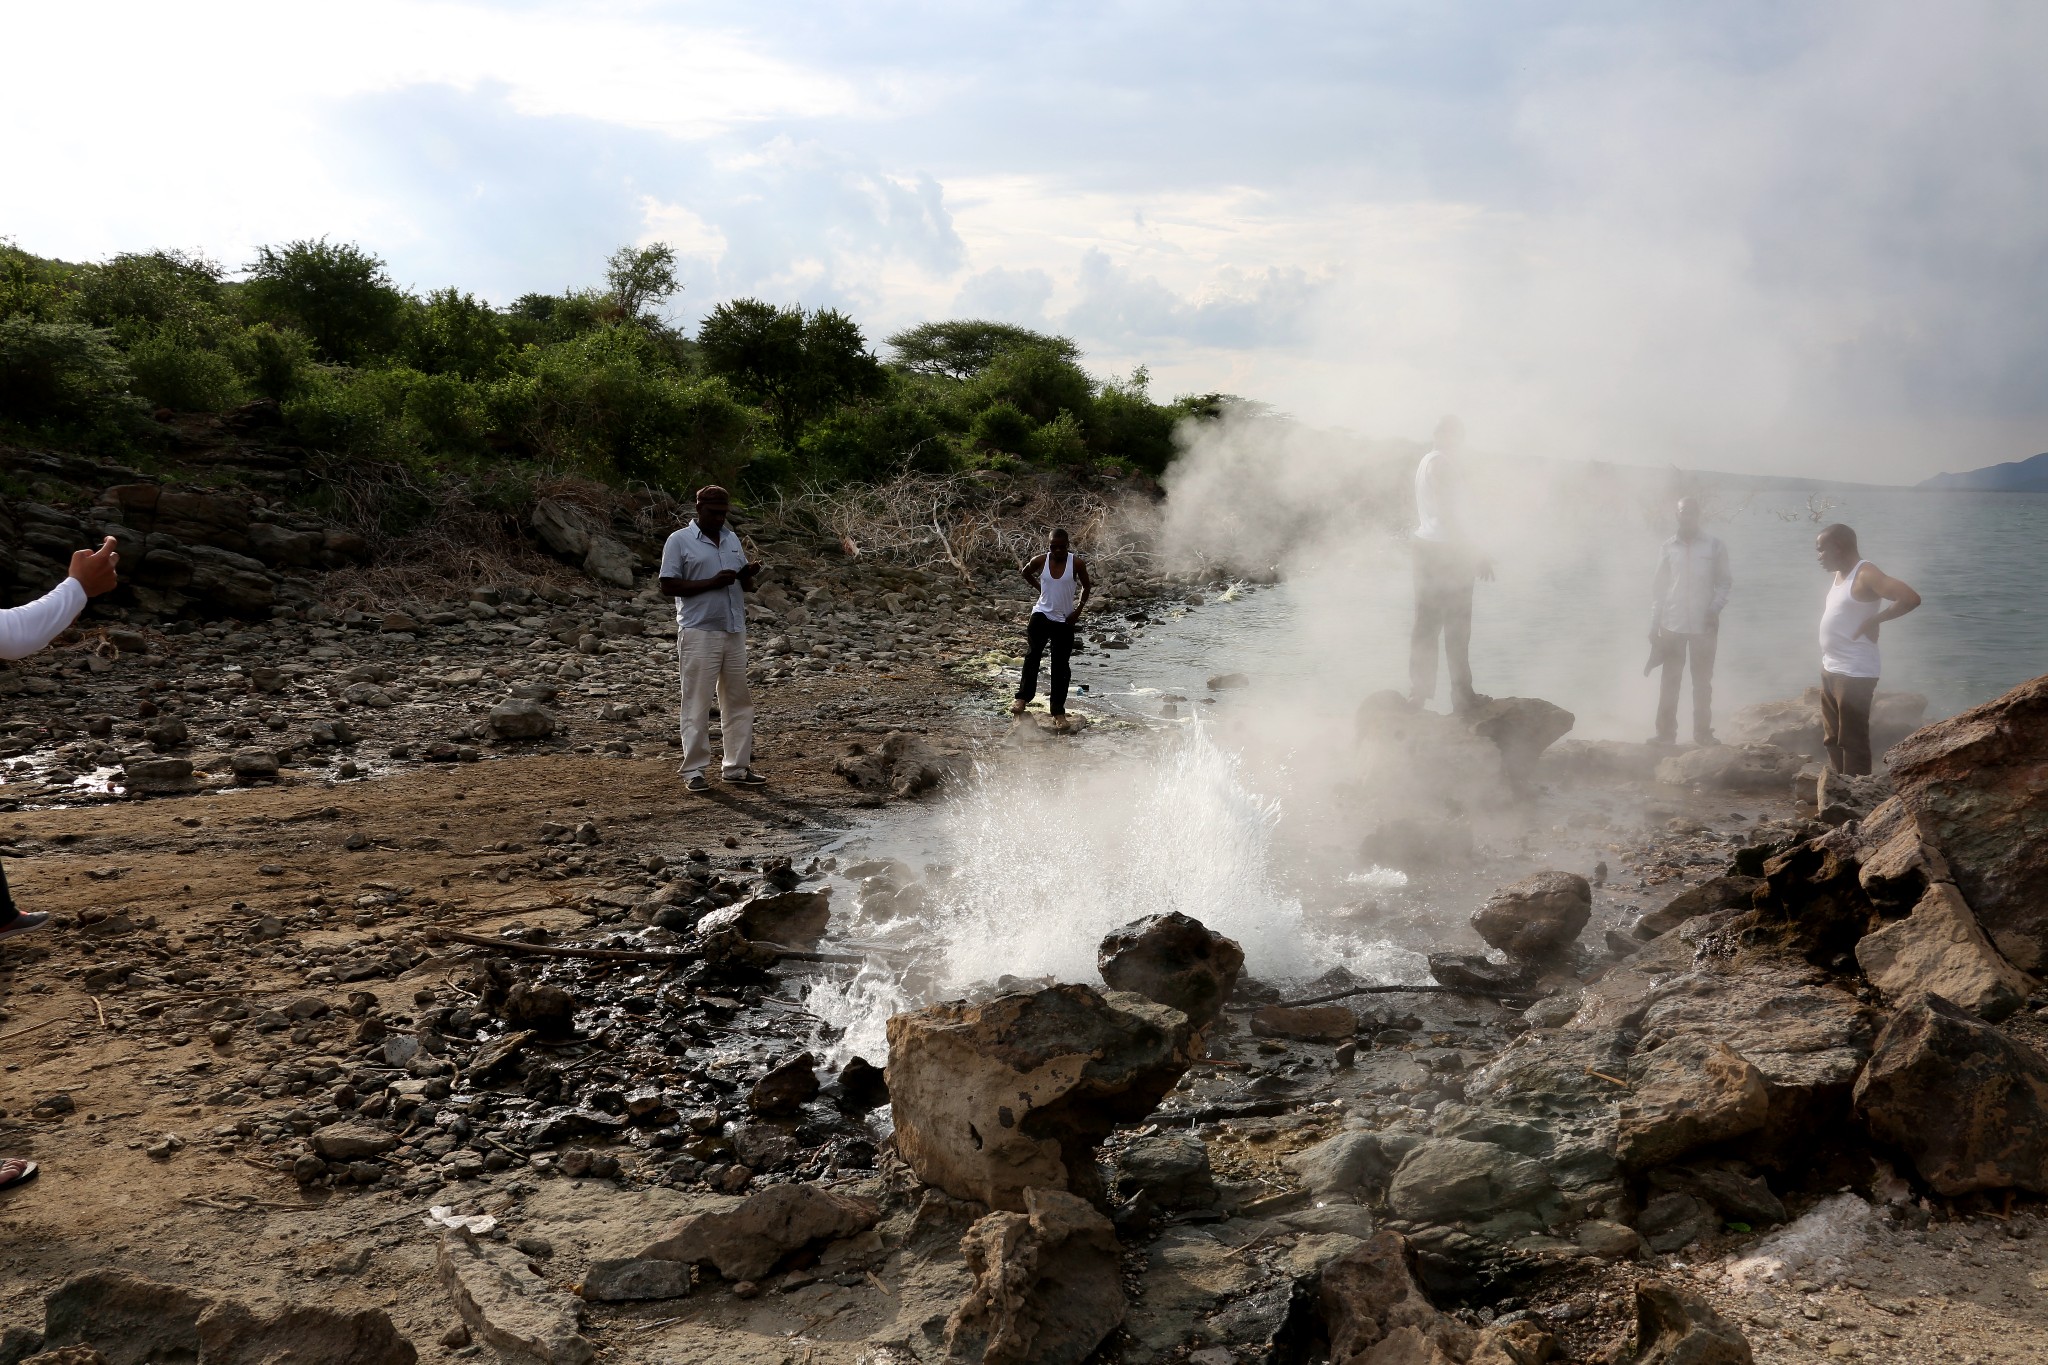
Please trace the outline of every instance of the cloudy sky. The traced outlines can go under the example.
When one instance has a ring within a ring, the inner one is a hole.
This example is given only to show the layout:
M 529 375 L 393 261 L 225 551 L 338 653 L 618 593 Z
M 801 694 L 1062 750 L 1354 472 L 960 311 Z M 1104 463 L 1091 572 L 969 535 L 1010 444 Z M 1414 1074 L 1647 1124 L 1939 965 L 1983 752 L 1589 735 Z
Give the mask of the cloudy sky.
M 670 241 L 686 265 L 679 322 L 739 295 L 846 308 L 876 337 L 929 316 L 989 315 L 1073 335 L 1099 374 L 1149 365 L 1157 392 L 1226 390 L 1261 399 L 1310 421 L 1377 435 L 1423 434 L 1442 410 L 1464 414 L 1476 447 L 1501 452 L 1900 481 L 2048 450 L 2048 212 L 2048 4 L 1902 0 L 1674 3 L 1355 0 L 1351 3 L 750 3 L 103 3 L 69 0 L 12 10 L 0 104 L 0 232 L 28 250 L 80 260 L 155 246 L 195 248 L 237 266 L 257 243 L 321 235 L 361 241 L 413 288 L 455 284 L 494 299 L 591 283 L 620 242 Z

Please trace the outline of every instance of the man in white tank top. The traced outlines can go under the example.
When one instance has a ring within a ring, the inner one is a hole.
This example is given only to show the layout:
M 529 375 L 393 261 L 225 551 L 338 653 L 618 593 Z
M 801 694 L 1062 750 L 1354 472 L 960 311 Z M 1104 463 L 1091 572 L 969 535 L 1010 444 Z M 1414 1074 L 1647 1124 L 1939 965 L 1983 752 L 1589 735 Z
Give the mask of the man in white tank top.
M 1020 716 L 1035 696 L 1042 658 L 1049 644 L 1052 653 L 1049 700 L 1051 716 L 1064 729 L 1065 707 L 1070 680 L 1070 660 L 1076 628 L 1092 586 L 1085 561 L 1070 552 L 1068 532 L 1062 527 L 1051 531 L 1048 550 L 1022 568 L 1023 578 L 1038 594 L 1027 629 L 1027 648 L 1018 692 L 1010 710 Z
M 1855 531 L 1844 523 L 1826 526 L 1815 539 L 1818 564 L 1833 575 L 1818 632 L 1823 671 L 1822 692 L 1823 741 L 1831 770 L 1852 776 L 1871 773 L 1870 710 L 1880 673 L 1879 628 L 1883 622 L 1901 617 L 1918 607 L 1922 600 L 1915 590 L 1860 557 Z

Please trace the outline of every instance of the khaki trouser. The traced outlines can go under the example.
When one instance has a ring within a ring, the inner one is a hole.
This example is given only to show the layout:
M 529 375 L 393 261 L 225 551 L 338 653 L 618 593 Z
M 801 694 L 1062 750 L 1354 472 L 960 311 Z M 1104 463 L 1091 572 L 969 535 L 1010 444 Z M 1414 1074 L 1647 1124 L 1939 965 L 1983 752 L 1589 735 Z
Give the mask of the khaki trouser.
M 1823 670 L 1821 709 L 1823 741 L 1832 771 L 1848 775 L 1869 775 L 1872 770 L 1870 715 L 1878 679 L 1836 674 Z
M 1693 635 L 1659 631 L 1658 642 L 1662 660 L 1659 700 L 1656 722 L 1657 738 L 1668 742 L 1676 739 L 1678 702 L 1682 679 L 1689 656 L 1692 678 L 1692 724 L 1694 742 L 1706 745 L 1711 739 L 1712 680 L 1718 636 L 1717 630 Z
M 745 633 L 695 629 L 678 629 L 678 649 L 681 684 L 681 714 L 682 772 L 685 777 L 703 773 L 710 762 L 710 712 L 715 692 L 721 720 L 723 773 L 731 776 L 751 767 L 753 708 L 746 674 Z

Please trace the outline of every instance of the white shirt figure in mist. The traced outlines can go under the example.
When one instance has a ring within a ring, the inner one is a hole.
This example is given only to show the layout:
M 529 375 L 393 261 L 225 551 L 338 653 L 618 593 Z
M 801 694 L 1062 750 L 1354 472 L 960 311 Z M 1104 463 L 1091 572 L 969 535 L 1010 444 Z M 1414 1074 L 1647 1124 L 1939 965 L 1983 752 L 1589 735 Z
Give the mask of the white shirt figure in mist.
M 1671 745 L 1676 741 L 1678 695 L 1688 659 L 1692 670 L 1693 743 L 1706 748 L 1716 743 L 1711 720 L 1712 682 L 1720 617 L 1733 588 L 1727 548 L 1720 538 L 1701 532 L 1701 512 L 1697 500 L 1688 496 L 1677 503 L 1677 534 L 1664 543 L 1653 581 L 1653 615 L 1649 635 L 1651 646 L 1650 666 L 1662 669 L 1654 745 Z
M 723 781 L 753 787 L 767 782 L 751 765 L 753 710 L 746 670 L 744 593 L 754 591 L 764 565 L 748 560 L 737 534 L 727 525 L 731 502 L 727 490 L 711 484 L 696 493 L 696 518 L 665 541 L 659 573 L 661 591 L 677 600 L 678 655 L 681 678 L 681 771 L 687 791 L 702 793 L 712 789 L 704 773 L 710 761 L 709 714 L 715 692 L 721 720 Z
M 1464 427 L 1455 416 L 1445 416 L 1436 427 L 1433 448 L 1422 457 L 1415 474 L 1417 526 L 1413 536 L 1414 580 L 1414 620 L 1411 637 L 1409 702 L 1424 707 L 1435 696 L 1439 642 L 1449 667 L 1453 712 L 1466 713 L 1480 699 L 1473 686 L 1469 654 L 1474 579 L 1493 580 L 1491 563 L 1474 553 L 1464 524 L 1458 457 L 1463 445 Z
M 39 651 L 70 626 L 91 597 L 103 594 L 118 586 L 116 540 L 109 535 L 97 551 L 79 550 L 72 554 L 66 579 L 42 597 L 22 606 L 0 611 L 0 659 L 17 660 Z M 50 918 L 47 912 L 22 912 L 14 903 L 4 875 L 0 870 L 0 941 L 44 928 Z M 34 1178 L 39 1168 L 35 1162 L 19 1157 L 0 1158 L 0 1190 Z
M 1830 769 L 1846 775 L 1868 775 L 1871 771 L 1870 710 L 1880 673 L 1879 628 L 1883 622 L 1901 617 L 1921 605 L 1922 599 L 1914 589 L 1860 557 L 1856 533 L 1846 524 L 1826 526 L 1815 538 L 1818 564 L 1833 575 L 1818 630 L 1822 661 L 1822 730 Z

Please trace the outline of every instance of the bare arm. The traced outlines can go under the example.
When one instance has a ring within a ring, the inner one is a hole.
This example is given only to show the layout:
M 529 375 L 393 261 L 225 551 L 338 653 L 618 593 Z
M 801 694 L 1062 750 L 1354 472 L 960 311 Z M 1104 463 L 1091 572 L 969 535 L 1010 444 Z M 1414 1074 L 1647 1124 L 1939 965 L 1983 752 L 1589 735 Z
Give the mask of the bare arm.
M 1875 565 L 1865 564 L 1859 573 L 1852 592 L 1865 600 L 1880 599 L 1891 603 L 1860 628 L 1858 634 L 1876 640 L 1881 623 L 1906 615 L 1921 605 L 1923 599 L 1911 586 L 1882 572 Z
M 1041 588 L 1040 578 L 1046 561 L 1046 555 L 1040 553 L 1021 569 L 1020 573 L 1027 586 L 1036 591 Z
M 723 570 L 710 578 L 700 579 L 662 578 L 658 581 L 664 594 L 673 597 L 689 597 L 730 586 L 733 582 L 742 580 L 742 573 L 732 570 Z M 758 570 L 759 566 L 750 566 Z
M 1076 555 L 1072 559 L 1079 589 L 1076 604 L 1070 617 L 1070 621 L 1078 619 L 1085 609 L 1092 589 L 1092 583 L 1085 560 Z

